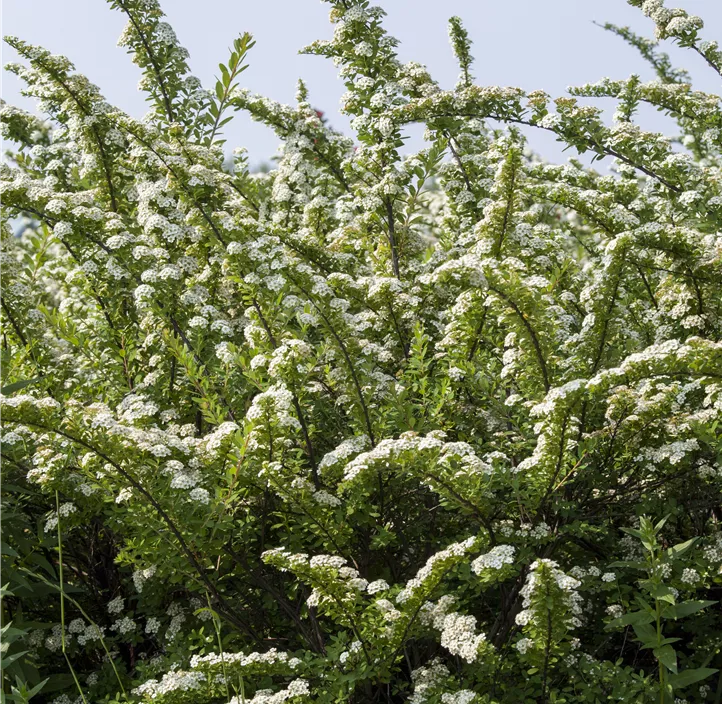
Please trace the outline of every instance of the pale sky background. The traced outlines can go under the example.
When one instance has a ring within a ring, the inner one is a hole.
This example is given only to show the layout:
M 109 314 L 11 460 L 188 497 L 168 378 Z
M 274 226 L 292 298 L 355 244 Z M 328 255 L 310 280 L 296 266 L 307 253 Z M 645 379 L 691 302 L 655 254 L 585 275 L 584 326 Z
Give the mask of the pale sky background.
M 459 72 L 448 41 L 447 20 L 452 14 L 461 16 L 474 43 L 474 72 L 478 84 L 519 86 L 525 89 L 544 89 L 554 97 L 563 95 L 567 86 L 595 81 L 605 76 L 623 78 L 634 72 L 649 80 L 654 75 L 634 49 L 615 36 L 594 25 L 593 21 L 627 25 L 646 36 L 653 36 L 653 23 L 623 0 L 376 0 L 388 13 L 386 29 L 400 41 L 399 59 L 423 62 L 443 88 L 452 88 Z M 218 63 L 226 61 L 233 38 L 249 30 L 258 41 L 249 56 L 250 65 L 241 78 L 241 85 L 279 101 L 293 103 L 298 76 L 308 83 L 312 105 L 325 112 L 332 125 L 348 133 L 348 121 L 339 112 L 339 100 L 345 89 L 330 61 L 320 57 L 299 55 L 298 50 L 315 39 L 331 38 L 332 28 L 328 21 L 329 5 L 318 0 L 160 0 L 182 44 L 190 51 L 190 67 L 208 89 L 213 87 Z M 78 69 L 99 86 L 107 99 L 135 117 L 142 117 L 149 108 L 137 88 L 140 71 L 116 43 L 125 23 L 124 14 L 111 10 L 103 0 L 2 0 L 2 31 L 69 57 Z M 271 131 L 240 113 L 225 129 L 226 147 L 246 146 L 254 165 L 268 160 L 275 152 L 279 141 Z M 691 71 L 697 88 L 720 94 L 721 80 L 699 57 L 665 42 L 665 48 L 677 62 Z M 704 38 L 722 40 L 722 0 L 670 0 L 670 6 L 680 5 L 705 19 Z M 567 158 L 552 136 L 535 131 L 529 135 L 531 145 L 545 157 L 559 161 Z M 11 103 L 34 111 L 33 103 L 21 95 L 18 78 L 3 71 L 2 98 Z M 653 111 L 642 113 L 647 127 L 674 132 L 664 117 Z M 421 128 L 412 131 L 407 149 L 422 147 Z M 3 64 L 17 59 L 15 53 L 3 44 Z

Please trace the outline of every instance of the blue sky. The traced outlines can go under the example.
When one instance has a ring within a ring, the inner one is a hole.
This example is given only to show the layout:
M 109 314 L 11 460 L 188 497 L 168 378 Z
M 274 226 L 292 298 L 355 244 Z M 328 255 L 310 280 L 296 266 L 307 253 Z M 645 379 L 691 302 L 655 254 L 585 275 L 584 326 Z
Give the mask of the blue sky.
M 649 37 L 654 32 L 652 23 L 622 0 L 376 0 L 388 13 L 386 29 L 400 40 L 399 59 L 421 61 L 444 87 L 453 87 L 458 71 L 447 37 L 447 18 L 453 15 L 461 16 L 474 42 L 475 74 L 478 83 L 517 86 L 527 89 L 542 88 L 554 96 L 563 94 L 567 86 L 595 81 L 605 76 L 620 78 L 638 72 L 644 79 L 653 77 L 643 60 L 621 40 L 594 25 L 593 21 L 627 25 Z M 310 0 L 160 0 L 182 44 L 190 50 L 192 70 L 210 88 L 220 60 L 225 61 L 232 38 L 249 30 L 257 40 L 241 84 L 281 102 L 293 102 L 298 76 L 308 83 L 312 104 L 325 112 L 333 126 L 348 132 L 347 121 L 338 111 L 339 100 L 345 89 L 328 59 L 297 54 L 299 49 L 316 38 L 330 38 L 332 29 L 328 21 L 329 4 Z M 149 109 L 136 87 L 141 73 L 116 42 L 126 21 L 102 0 L 3 0 L 3 34 L 12 34 L 69 57 L 79 70 L 99 86 L 109 101 L 139 118 Z M 247 146 L 253 163 L 258 164 L 274 154 L 278 141 L 273 133 L 240 114 L 226 129 L 227 147 Z M 722 0 L 670 0 L 670 5 L 680 5 L 705 19 L 704 38 L 722 40 Z M 698 57 L 670 45 L 668 52 L 691 72 L 699 89 L 720 93 L 720 79 Z M 33 103 L 19 94 L 20 84 L 14 76 L 3 73 L 2 97 L 8 102 L 34 110 Z M 550 135 L 532 134 L 531 144 L 548 159 L 566 159 Z M 670 123 L 651 110 L 642 116 L 649 128 L 665 130 Z M 3 63 L 16 60 L 13 50 L 3 46 Z M 421 147 L 420 130 L 413 134 L 408 147 Z

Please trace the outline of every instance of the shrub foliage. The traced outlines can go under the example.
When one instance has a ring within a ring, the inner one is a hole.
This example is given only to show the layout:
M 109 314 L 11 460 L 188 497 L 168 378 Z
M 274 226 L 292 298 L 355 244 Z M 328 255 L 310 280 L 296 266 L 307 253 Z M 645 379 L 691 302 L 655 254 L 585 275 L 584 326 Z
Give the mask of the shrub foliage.
M 4 696 L 7 701 L 204 703 L 359 702 L 447 704 L 541 702 L 720 702 L 722 518 L 722 113 L 719 96 L 698 92 L 655 42 L 608 24 L 649 61 L 658 77 L 649 83 L 635 76 L 572 88 L 566 97 L 474 84 L 470 37 L 457 17 L 448 26 L 461 74 L 453 90 L 443 90 L 420 63 L 400 63 L 380 10 L 364 0 L 330 0 L 333 37 L 305 49 L 333 60 L 348 91 L 341 100 L 355 132 L 352 140 L 329 127 L 299 82 L 297 105 L 287 107 L 238 87 L 254 40 L 238 37 L 212 91 L 203 89 L 156 0 L 110 0 L 129 19 L 120 41 L 140 68 L 151 111 L 139 121 L 117 109 L 65 58 L 10 37 L 24 64 L 11 65 L 49 120 L 2 105 L 3 134 L 16 146 L 0 170 L 4 206 L 2 318 Z M 251 174 L 243 149 L 224 163 L 222 128 L 238 109 L 275 130 L 283 145 L 275 169 Z M 699 36 L 702 20 L 653 0 L 628 0 L 655 22 L 657 38 L 675 41 L 722 75 L 722 51 Z M 612 171 L 543 162 L 525 146 L 532 128 L 546 130 L 575 150 L 605 161 Z M 634 118 L 648 104 L 675 120 L 680 135 L 670 138 L 643 129 Z M 425 124 L 426 149 L 404 154 L 404 127 Z M 604 99 L 617 106 L 612 125 L 602 118 Z

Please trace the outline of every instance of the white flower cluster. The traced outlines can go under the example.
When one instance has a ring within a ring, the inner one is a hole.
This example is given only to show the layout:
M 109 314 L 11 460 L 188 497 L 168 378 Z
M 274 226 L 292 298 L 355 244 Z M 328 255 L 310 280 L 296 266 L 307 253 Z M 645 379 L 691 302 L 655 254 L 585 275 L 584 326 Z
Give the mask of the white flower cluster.
M 658 464 L 666 461 L 673 465 L 679 464 L 687 455 L 695 450 L 699 449 L 699 444 L 697 438 L 689 438 L 691 439 L 676 441 L 657 448 L 648 448 L 643 451 L 642 457 L 654 463 Z
M 307 600 L 308 606 L 317 606 L 323 603 L 328 603 L 333 600 L 330 591 L 334 591 L 336 598 L 342 597 L 353 601 L 368 588 L 369 582 L 360 576 L 357 569 L 347 566 L 347 560 L 339 556 L 329 555 L 315 555 L 309 559 L 307 554 L 301 553 L 294 554 L 282 548 L 277 548 L 265 552 L 262 556 L 263 560 L 283 571 L 291 571 L 313 587 L 312 591 Z M 342 589 L 342 594 L 338 594 L 338 588 Z
M 297 418 L 291 414 L 293 395 L 283 383 L 276 383 L 267 390 L 255 396 L 245 417 L 255 425 L 247 445 L 252 449 L 263 448 L 270 439 L 266 437 L 269 422 L 280 428 L 300 429 L 300 424 Z
M 61 649 L 63 636 L 63 627 L 59 624 L 55 624 L 51 631 L 51 635 L 45 638 L 44 645 L 49 650 L 55 652 Z
M 368 446 L 370 441 L 366 435 L 358 435 L 350 438 L 344 441 L 333 450 L 325 455 L 321 460 L 318 469 L 322 471 L 337 466 L 353 455 L 357 455 L 365 450 Z
M 195 691 L 201 689 L 205 684 L 206 680 L 206 676 L 203 672 L 177 670 L 164 674 L 160 681 L 153 679 L 148 680 L 136 688 L 132 690 L 133 694 L 142 698 L 150 701 L 161 698 L 171 693 Z
M 118 632 L 121 635 L 125 635 L 134 632 L 136 628 L 135 622 L 130 618 L 126 616 L 121 619 L 119 619 L 111 626 L 111 630 Z
M 470 690 L 460 690 L 453 693 L 442 693 L 441 700 L 442 704 L 472 704 L 479 701 L 477 694 Z
M 699 573 L 693 568 L 684 568 L 681 578 L 682 582 L 692 585 L 696 584 L 699 581 L 700 577 Z
M 227 439 L 233 435 L 239 428 L 235 422 L 231 421 L 227 421 L 220 424 L 214 431 L 203 438 L 200 443 L 200 447 L 206 456 L 214 457 L 223 446 Z
M 203 656 L 195 655 L 191 657 L 190 668 L 199 670 L 213 669 L 224 664 L 234 666 L 234 670 L 238 668 L 249 668 L 259 665 L 264 666 L 281 664 L 286 665 L 292 670 L 297 668 L 303 663 L 299 659 L 291 656 L 287 653 L 274 648 L 262 653 L 256 652 L 245 654 L 241 652 L 217 654 L 213 653 Z
M 535 541 L 542 541 L 550 537 L 551 533 L 551 528 L 546 522 L 540 521 L 534 524 L 526 523 L 520 523 L 518 528 L 515 528 L 513 522 L 509 521 L 501 521 L 499 527 L 500 533 L 506 537 L 516 536 L 527 539 L 531 538 Z
M 367 589 L 367 593 L 371 595 L 388 590 L 389 586 L 385 580 L 381 579 L 372 582 L 368 584 Z
M 396 596 L 397 603 L 403 604 L 416 596 L 417 592 L 421 592 L 426 589 L 438 579 L 441 572 L 457 562 L 471 551 L 477 542 L 477 537 L 469 537 L 465 541 L 452 544 L 431 556 L 426 563 Z
M 522 609 L 515 617 L 517 625 L 526 626 L 539 616 L 533 612 L 533 600 L 538 590 L 543 589 L 544 585 L 541 580 L 542 571 L 547 572 L 563 595 L 566 609 L 568 613 L 565 624 L 568 628 L 582 626 L 579 617 L 582 613 L 582 596 L 576 591 L 581 584 L 579 580 L 563 572 L 554 561 L 546 559 L 540 559 L 531 564 L 525 583 L 520 592 L 523 598 Z
M 122 612 L 124 608 L 124 598 L 121 596 L 117 596 L 107 604 L 107 610 L 109 614 L 118 614 Z
M 447 679 L 450 673 L 447 667 L 442 663 L 440 659 L 436 658 L 426 666 L 413 670 L 411 674 L 414 689 L 412 694 L 409 698 L 409 704 L 426 704 L 437 692 Z
M 342 491 L 353 491 L 360 481 L 371 475 L 372 469 L 391 468 L 397 464 L 417 473 L 421 482 L 434 491 L 453 501 L 478 492 L 477 482 L 487 479 L 494 469 L 479 457 L 467 442 L 444 442 L 445 434 L 441 431 L 433 431 L 423 437 L 413 432 L 403 433 L 399 438 L 382 440 L 372 450 L 359 454 L 346 465 L 342 485 Z M 454 491 L 449 490 L 450 483 L 455 486 Z
M 186 617 L 183 611 L 181 604 L 173 601 L 166 611 L 166 614 L 172 618 L 164 636 L 167 640 L 172 642 L 180 631 L 183 624 L 186 620 Z
M 311 692 L 307 681 L 301 679 L 297 679 L 292 681 L 286 689 L 273 692 L 273 690 L 258 690 L 252 698 L 248 698 L 236 696 L 232 697 L 229 704 L 280 704 L 294 698 L 303 697 L 307 697 Z
M 521 655 L 525 655 L 533 647 L 534 643 L 532 639 L 528 638 L 521 638 L 516 642 L 514 646 Z
M 145 629 L 145 633 L 153 635 L 157 634 L 157 633 L 160 628 L 161 624 L 158 618 L 152 617 L 147 620 Z
M 105 632 L 105 628 L 92 624 L 86 624 L 82 618 L 76 618 L 69 623 L 68 628 L 69 634 L 75 635 L 79 645 L 84 646 L 90 642 L 97 641 L 101 641 Z
M 157 569 L 157 565 L 152 565 L 144 569 L 135 570 L 132 577 L 135 588 L 138 593 L 142 592 L 146 581 L 147 581 L 156 574 Z
M 472 569 L 477 575 L 486 569 L 499 570 L 505 565 L 513 563 L 516 550 L 512 545 L 497 545 L 488 552 L 481 555 L 472 562 Z
M 440 641 L 442 646 L 452 654 L 460 657 L 470 663 L 475 662 L 482 652 L 486 644 L 486 637 L 484 633 L 477 633 L 476 626 L 476 618 L 470 615 L 465 615 L 449 610 L 455 605 L 455 598 L 449 594 L 440 598 L 436 603 L 426 602 L 422 607 L 419 613 L 421 621 L 424 625 L 431 626 L 440 632 L 441 637 Z
M 291 488 L 301 492 L 307 492 L 315 502 L 321 505 L 332 507 L 341 506 L 342 500 L 332 494 L 325 489 L 315 489 L 313 483 L 303 477 L 297 477 L 291 481 Z M 277 463 L 273 463 L 267 468 L 279 468 Z
M 53 511 L 47 519 L 44 528 L 44 532 L 49 532 L 55 529 L 58 525 L 60 517 L 67 517 L 76 512 L 78 508 L 71 502 L 67 502 L 59 506 L 58 512 Z
M 52 700 L 52 704 L 83 704 L 84 700 L 83 696 L 79 696 L 73 699 L 68 694 L 63 694 Z
M 669 9 L 664 6 L 664 0 L 645 0 L 641 10 L 656 23 L 656 35 L 658 39 L 664 39 L 670 37 L 684 38 L 695 33 L 704 26 L 700 17 L 689 14 L 685 11 L 678 8 Z

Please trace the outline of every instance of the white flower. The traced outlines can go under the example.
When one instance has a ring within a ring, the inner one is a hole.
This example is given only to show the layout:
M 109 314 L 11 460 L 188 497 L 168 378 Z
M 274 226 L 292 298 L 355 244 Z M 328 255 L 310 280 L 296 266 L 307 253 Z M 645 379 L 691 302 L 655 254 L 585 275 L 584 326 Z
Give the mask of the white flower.
M 61 504 L 59 508 L 58 513 L 60 517 L 66 517 L 77 511 L 76 507 L 73 503 L 67 502 L 68 503 Z M 55 519 L 55 525 L 57 525 L 57 516 Z
M 129 487 L 125 487 L 119 492 L 115 500 L 116 503 L 119 504 L 127 501 L 132 498 L 133 494 L 133 490 Z
M 459 368 L 454 366 L 449 368 L 448 373 L 449 377 L 453 380 L 458 381 L 464 378 L 465 372 Z
M 354 52 L 359 56 L 368 57 L 372 56 L 373 52 L 373 47 L 366 42 L 359 42 L 356 46 Z
M 529 638 L 523 638 L 516 642 L 514 646 L 518 651 L 522 655 L 526 654 L 534 645 L 533 640 Z
M 606 612 L 613 618 L 620 618 L 624 614 L 624 610 L 622 606 L 618 604 L 614 604 L 607 607 Z
M 163 697 L 174 692 L 183 692 L 194 691 L 200 689 L 204 686 L 206 679 L 206 675 L 201 672 L 186 672 L 178 670 L 164 674 L 160 681 L 153 679 L 147 681 L 131 691 L 136 696 L 144 698 L 154 699 Z
M 188 321 L 188 326 L 192 328 L 206 328 L 209 323 L 205 317 L 201 316 L 195 316 Z
M 133 574 L 132 578 L 137 592 L 141 593 L 143 589 L 144 583 L 154 575 L 157 569 L 156 565 L 151 565 L 150 567 L 140 570 L 136 570 Z
M 441 634 L 441 645 L 449 650 L 449 652 L 460 657 L 470 663 L 476 662 L 480 647 L 486 640 L 485 633 L 476 634 L 476 617 L 454 613 L 450 613 L 444 617 Z
M 480 556 L 472 562 L 472 569 L 476 574 L 480 574 L 484 569 L 492 569 L 496 570 L 500 569 L 506 564 L 512 564 L 514 559 L 515 549 L 512 545 L 498 545 L 488 552 Z
M 210 503 L 210 496 L 209 492 L 205 489 L 200 487 L 196 487 L 190 491 L 189 495 L 189 499 L 193 501 L 204 505 Z
M 72 620 L 68 626 L 69 633 L 74 634 L 84 632 L 86 625 L 82 618 L 77 618 Z
M 385 580 L 380 579 L 369 583 L 366 589 L 369 594 L 375 594 L 379 592 L 385 591 L 389 589 L 389 586 Z
M 339 498 L 322 489 L 317 491 L 313 493 L 313 497 L 317 502 L 321 504 L 336 507 L 334 506 L 339 506 L 343 503 Z
M 118 633 L 122 635 L 133 632 L 135 630 L 136 626 L 135 622 L 129 617 L 125 617 L 118 620 L 111 626 L 111 630 L 117 631 Z
M 124 605 L 124 598 L 121 596 L 117 596 L 107 604 L 107 609 L 108 613 L 113 614 L 117 614 L 123 611 Z
M 3 434 L 0 442 L 5 445 L 13 445 L 22 442 L 22 436 L 17 433 L 12 431 L 8 431 Z
M 700 578 L 698 573 L 695 569 L 691 568 L 684 568 L 681 578 L 683 582 L 690 584 L 694 584 L 699 581 Z

